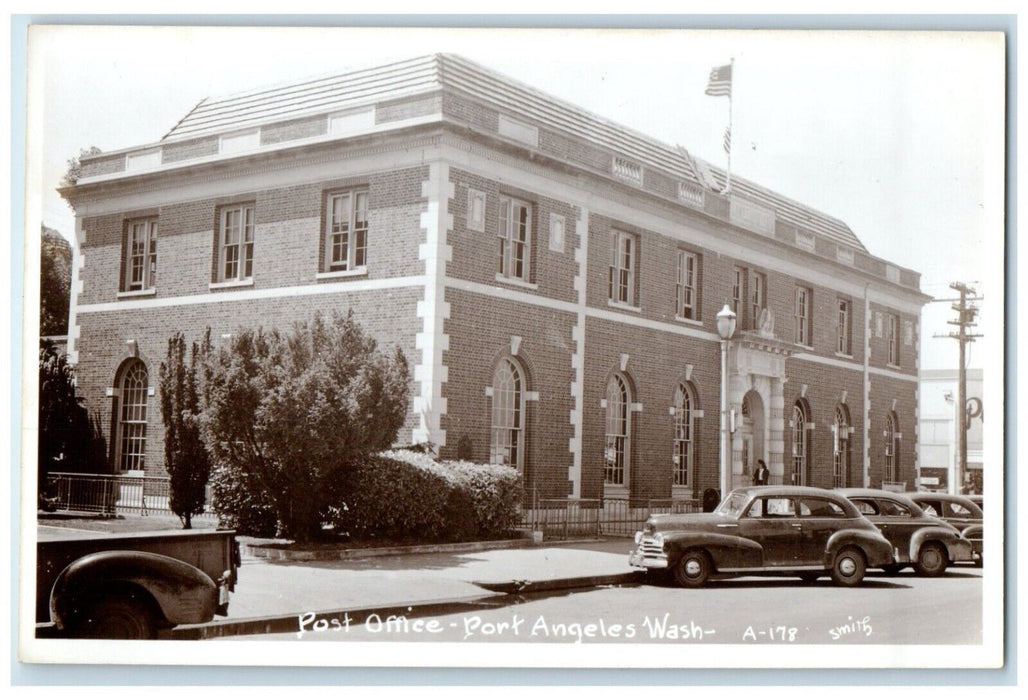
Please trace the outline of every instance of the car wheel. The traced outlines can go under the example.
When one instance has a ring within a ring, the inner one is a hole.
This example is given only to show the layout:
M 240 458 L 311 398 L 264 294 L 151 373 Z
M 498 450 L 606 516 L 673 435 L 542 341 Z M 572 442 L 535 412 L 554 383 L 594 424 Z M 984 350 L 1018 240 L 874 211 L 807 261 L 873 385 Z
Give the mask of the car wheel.
M 891 564 L 882 567 L 883 571 L 889 575 L 893 575 L 897 574 L 906 568 L 906 564 Z
M 923 545 L 918 554 L 917 560 L 914 566 L 915 570 L 920 576 L 933 577 L 941 576 L 945 571 L 948 565 L 948 560 L 946 551 L 940 543 L 932 542 L 928 542 Z
M 673 570 L 674 579 L 679 586 L 690 588 L 696 588 L 704 586 L 711 574 L 713 566 L 709 555 L 704 550 L 689 550 L 679 559 Z
M 841 586 L 856 586 L 860 584 L 866 571 L 866 561 L 862 550 L 856 547 L 845 547 L 836 556 L 831 571 L 831 577 L 834 583 Z
M 156 637 L 158 626 L 157 616 L 149 605 L 135 598 L 129 597 L 117 597 L 96 601 L 86 606 L 72 630 L 73 634 L 78 637 L 97 639 L 152 639 Z
M 799 577 L 802 581 L 808 584 L 812 584 L 816 582 L 823 574 L 820 572 L 799 572 Z

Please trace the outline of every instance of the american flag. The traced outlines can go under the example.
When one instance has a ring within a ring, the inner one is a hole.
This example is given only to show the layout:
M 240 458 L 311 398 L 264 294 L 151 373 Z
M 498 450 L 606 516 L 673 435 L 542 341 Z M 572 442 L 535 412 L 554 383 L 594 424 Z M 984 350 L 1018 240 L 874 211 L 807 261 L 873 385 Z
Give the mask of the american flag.
M 711 70 L 705 94 L 712 96 L 726 96 L 731 97 L 732 65 L 723 65 L 725 66 L 716 67 Z

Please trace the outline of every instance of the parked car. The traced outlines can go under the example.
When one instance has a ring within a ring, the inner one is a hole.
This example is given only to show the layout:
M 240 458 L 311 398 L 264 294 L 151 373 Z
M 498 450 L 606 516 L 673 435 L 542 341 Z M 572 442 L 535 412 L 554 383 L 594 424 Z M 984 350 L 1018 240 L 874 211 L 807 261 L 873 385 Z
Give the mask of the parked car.
M 919 492 L 911 492 L 906 495 L 917 504 L 929 515 L 937 517 L 957 527 L 965 538 L 971 541 L 976 560 L 975 564 L 982 567 L 983 559 L 983 512 L 976 504 L 964 496 L 941 493 Z
M 850 500 L 864 516 L 874 523 L 893 546 L 895 562 L 882 568 L 889 573 L 895 573 L 911 565 L 918 574 L 924 576 L 941 576 L 952 562 L 973 562 L 972 543 L 961 535 L 957 528 L 937 518 L 929 516 L 914 502 L 902 494 L 874 489 L 846 488 L 837 490 Z
M 979 509 L 983 510 L 983 498 L 982 494 L 968 494 L 965 496 L 979 507 Z
M 867 568 L 880 568 L 893 564 L 893 545 L 843 496 L 828 490 L 798 486 L 759 486 L 738 489 L 730 493 L 712 513 L 651 516 L 635 538 L 636 546 L 629 559 L 630 565 L 650 571 L 670 571 L 676 583 L 684 587 L 701 587 L 711 579 L 756 574 L 795 575 L 809 582 L 828 574 L 837 585 L 856 586 L 862 582 Z

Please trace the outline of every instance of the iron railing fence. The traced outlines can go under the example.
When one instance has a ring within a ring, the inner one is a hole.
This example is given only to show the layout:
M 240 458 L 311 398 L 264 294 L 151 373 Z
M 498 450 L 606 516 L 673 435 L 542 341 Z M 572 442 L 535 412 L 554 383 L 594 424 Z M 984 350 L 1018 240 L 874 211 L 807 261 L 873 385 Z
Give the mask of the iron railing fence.
M 80 474 L 54 472 L 47 476 L 47 496 L 52 506 L 58 511 L 71 511 L 112 515 L 174 515 L 169 506 L 170 479 L 166 477 Z M 211 507 L 211 491 L 208 485 L 203 513 L 194 515 L 192 519 L 217 519 Z
M 590 499 L 553 499 L 533 498 L 528 508 L 522 510 L 521 528 L 543 533 L 544 539 L 568 539 L 578 537 L 619 536 L 631 536 L 641 528 L 651 514 L 702 512 L 701 499 L 640 499 L 618 498 Z

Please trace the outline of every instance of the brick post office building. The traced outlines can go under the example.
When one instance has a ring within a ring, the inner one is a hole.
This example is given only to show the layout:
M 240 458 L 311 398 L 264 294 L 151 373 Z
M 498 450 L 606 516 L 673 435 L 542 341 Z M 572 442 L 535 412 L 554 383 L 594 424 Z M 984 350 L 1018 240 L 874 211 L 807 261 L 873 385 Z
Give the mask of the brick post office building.
M 69 349 L 81 392 L 108 432 L 112 473 L 163 474 L 163 431 L 156 392 L 158 369 L 173 331 L 197 340 L 209 326 L 216 341 L 242 327 L 286 327 L 317 312 L 350 311 L 385 347 L 400 346 L 413 366 L 412 404 L 399 442 L 432 442 L 442 456 L 516 465 L 529 492 L 541 497 L 664 499 L 693 498 L 719 485 L 721 350 L 715 315 L 727 302 L 739 317 L 728 355 L 731 484 L 748 483 L 758 457 L 767 461 L 772 480 L 823 486 L 915 482 L 919 322 L 923 303 L 918 274 L 871 255 L 846 224 L 737 176 L 725 194 L 725 173 L 700 159 L 456 56 L 436 55 L 349 74 L 199 103 L 158 142 L 82 158 L 78 183 L 61 190 L 77 212 L 77 252 Z

